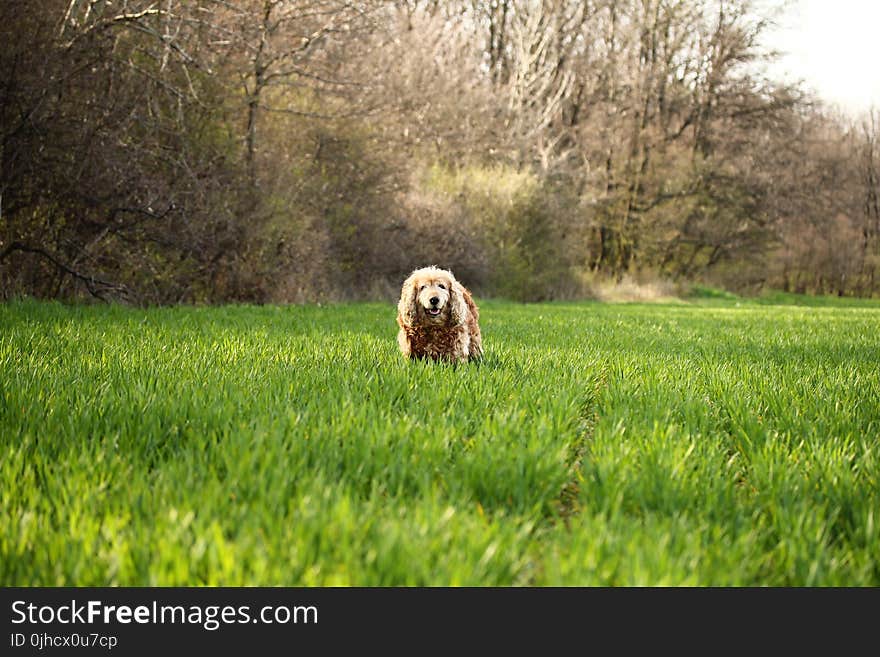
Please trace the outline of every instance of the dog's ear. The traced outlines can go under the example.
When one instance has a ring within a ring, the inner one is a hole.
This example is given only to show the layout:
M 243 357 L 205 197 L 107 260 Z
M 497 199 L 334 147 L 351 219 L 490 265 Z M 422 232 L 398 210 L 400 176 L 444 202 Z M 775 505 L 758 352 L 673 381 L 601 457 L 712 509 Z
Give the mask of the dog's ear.
M 414 276 L 411 276 L 404 281 L 402 286 L 401 293 L 398 305 L 398 314 L 400 319 L 404 325 L 410 327 L 415 324 L 417 309 L 416 305 L 417 301 L 417 291 Z
M 454 325 L 465 325 L 468 315 L 468 306 L 467 302 L 468 292 L 458 281 L 453 280 L 450 289 L 450 314 L 451 320 Z

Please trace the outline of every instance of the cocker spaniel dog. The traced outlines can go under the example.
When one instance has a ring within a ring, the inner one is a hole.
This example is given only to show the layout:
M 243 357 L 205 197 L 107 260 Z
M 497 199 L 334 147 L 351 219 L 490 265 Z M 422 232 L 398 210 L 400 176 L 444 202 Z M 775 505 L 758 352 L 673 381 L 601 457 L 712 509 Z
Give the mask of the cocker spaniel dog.
M 482 340 L 478 323 L 479 313 L 469 291 L 457 281 L 450 271 L 431 266 L 415 270 L 403 283 L 398 306 L 397 322 L 399 326 L 398 343 L 403 355 L 414 359 L 427 358 L 457 362 L 479 359 L 482 355 Z

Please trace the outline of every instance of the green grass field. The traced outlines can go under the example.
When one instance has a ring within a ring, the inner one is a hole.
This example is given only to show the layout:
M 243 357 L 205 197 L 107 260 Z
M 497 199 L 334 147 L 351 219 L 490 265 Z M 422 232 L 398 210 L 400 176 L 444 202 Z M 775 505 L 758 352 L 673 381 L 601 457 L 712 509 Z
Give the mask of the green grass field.
M 796 307 L 721 298 L 663 305 L 581 303 L 525 305 L 487 301 L 480 303 L 487 356 L 482 364 L 461 366 L 405 361 L 397 351 L 394 305 L 134 309 L 25 301 L 0 304 L 0 585 L 696 585 L 879 586 L 880 571 L 880 303 Z

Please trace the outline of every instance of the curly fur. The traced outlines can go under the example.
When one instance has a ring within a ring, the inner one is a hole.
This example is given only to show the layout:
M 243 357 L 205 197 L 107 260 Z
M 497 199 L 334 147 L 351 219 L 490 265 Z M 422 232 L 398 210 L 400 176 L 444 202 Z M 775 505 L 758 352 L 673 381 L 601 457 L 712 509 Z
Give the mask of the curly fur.
M 479 324 L 479 311 L 469 291 L 457 281 L 450 271 L 431 266 L 415 270 L 403 283 L 398 308 L 397 322 L 399 326 L 398 343 L 402 353 L 409 358 L 426 358 L 456 362 L 478 359 L 482 356 L 482 342 Z

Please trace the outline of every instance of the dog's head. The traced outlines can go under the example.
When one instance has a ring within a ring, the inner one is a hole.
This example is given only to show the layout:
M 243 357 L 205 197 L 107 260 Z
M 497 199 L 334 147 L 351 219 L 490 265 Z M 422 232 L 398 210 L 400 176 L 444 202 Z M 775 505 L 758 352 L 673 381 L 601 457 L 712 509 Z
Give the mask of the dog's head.
M 463 324 L 466 320 L 467 309 L 462 287 L 450 271 L 431 266 L 415 270 L 403 283 L 398 308 L 400 317 L 407 326 L 433 325 L 437 326 Z

